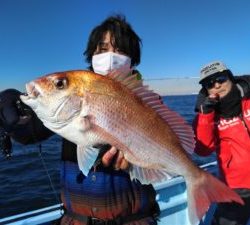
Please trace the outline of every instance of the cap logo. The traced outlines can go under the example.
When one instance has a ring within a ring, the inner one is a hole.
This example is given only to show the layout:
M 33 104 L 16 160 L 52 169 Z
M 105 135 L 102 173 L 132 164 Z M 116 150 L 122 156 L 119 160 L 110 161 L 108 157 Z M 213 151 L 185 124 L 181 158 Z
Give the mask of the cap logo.
M 202 69 L 201 72 L 202 74 L 206 75 L 206 74 L 211 72 L 215 70 L 218 71 L 218 68 L 215 66 L 220 66 L 220 63 L 218 62 L 211 64 Z

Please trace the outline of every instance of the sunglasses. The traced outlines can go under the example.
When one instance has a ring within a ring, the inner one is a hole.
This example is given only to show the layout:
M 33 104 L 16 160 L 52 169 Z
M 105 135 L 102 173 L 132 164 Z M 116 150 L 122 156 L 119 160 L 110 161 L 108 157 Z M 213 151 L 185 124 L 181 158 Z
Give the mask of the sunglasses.
M 219 75 L 214 77 L 213 77 L 203 82 L 202 85 L 204 87 L 207 89 L 210 89 L 214 87 L 215 83 L 217 83 L 221 84 L 227 81 L 228 80 L 228 76 L 224 75 Z

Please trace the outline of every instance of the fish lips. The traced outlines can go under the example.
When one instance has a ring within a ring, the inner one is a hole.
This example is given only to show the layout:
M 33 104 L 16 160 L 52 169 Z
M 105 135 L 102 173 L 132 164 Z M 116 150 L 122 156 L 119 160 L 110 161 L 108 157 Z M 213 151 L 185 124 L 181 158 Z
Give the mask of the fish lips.
M 34 82 L 29 82 L 31 83 L 27 83 L 26 86 L 27 95 L 31 98 L 37 98 L 40 94 L 41 96 L 41 93 L 37 87 Z
M 33 108 L 34 107 L 34 103 L 37 101 L 35 101 L 41 94 L 41 93 L 37 87 L 36 86 L 34 82 L 31 82 L 26 84 L 26 92 L 28 93 L 20 95 L 20 100 L 21 98 L 22 102 L 28 105 Z

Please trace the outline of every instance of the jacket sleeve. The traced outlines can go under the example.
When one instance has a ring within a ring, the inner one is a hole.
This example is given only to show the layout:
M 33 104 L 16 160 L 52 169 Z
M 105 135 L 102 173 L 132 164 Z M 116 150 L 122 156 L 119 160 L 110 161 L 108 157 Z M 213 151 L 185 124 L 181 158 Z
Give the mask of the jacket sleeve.
M 216 148 L 218 138 L 217 131 L 215 128 L 215 124 L 214 120 L 215 114 L 216 113 L 212 112 L 207 114 L 197 113 L 197 114 L 194 120 L 193 125 L 195 135 L 196 143 L 194 151 L 197 154 L 201 156 L 207 156 L 211 154 Z

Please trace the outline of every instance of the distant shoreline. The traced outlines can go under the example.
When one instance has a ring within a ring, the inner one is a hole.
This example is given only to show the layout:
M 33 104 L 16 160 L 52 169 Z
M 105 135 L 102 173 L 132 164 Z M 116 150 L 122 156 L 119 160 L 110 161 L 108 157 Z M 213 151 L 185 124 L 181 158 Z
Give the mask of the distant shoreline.
M 161 96 L 164 96 L 162 97 L 167 96 L 185 96 L 194 95 L 198 95 L 198 93 L 168 93 L 164 94 L 161 94 Z

